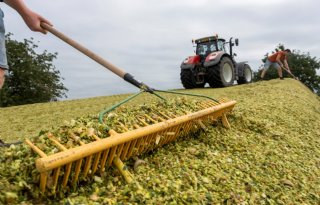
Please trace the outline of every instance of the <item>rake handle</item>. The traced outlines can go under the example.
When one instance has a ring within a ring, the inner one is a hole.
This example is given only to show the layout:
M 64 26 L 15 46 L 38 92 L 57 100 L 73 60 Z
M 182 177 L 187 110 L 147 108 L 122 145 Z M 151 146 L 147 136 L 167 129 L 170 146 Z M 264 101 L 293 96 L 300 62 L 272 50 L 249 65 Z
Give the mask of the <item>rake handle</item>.
M 118 67 L 109 62 L 90 50 L 82 45 L 59 31 L 48 24 L 43 22 L 40 23 L 42 24 L 40 24 L 42 28 L 48 31 L 60 39 L 76 49 L 84 54 L 101 65 L 120 77 L 126 81 L 130 83 L 139 88 L 152 93 L 153 89 L 148 87 L 148 86 L 141 82 L 134 79 L 134 78 L 131 74 L 127 73 Z
M 283 69 L 290 75 L 295 79 L 297 79 L 297 77 L 295 76 L 288 70 L 284 67 L 281 68 Z

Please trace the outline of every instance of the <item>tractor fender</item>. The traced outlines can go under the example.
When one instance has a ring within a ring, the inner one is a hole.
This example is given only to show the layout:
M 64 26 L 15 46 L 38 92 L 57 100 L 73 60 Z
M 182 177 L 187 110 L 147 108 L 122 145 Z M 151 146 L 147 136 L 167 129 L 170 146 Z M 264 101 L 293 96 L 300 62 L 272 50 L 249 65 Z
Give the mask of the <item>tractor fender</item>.
M 232 59 L 230 55 L 223 51 L 217 51 L 219 52 L 214 52 L 209 54 L 206 58 L 204 64 L 203 62 L 204 67 L 208 67 L 213 66 L 219 63 L 223 57 L 230 57 L 228 58 Z
M 249 62 L 247 61 L 242 61 L 244 62 L 240 62 L 236 63 L 236 69 L 237 77 L 241 77 L 244 76 L 244 66 Z

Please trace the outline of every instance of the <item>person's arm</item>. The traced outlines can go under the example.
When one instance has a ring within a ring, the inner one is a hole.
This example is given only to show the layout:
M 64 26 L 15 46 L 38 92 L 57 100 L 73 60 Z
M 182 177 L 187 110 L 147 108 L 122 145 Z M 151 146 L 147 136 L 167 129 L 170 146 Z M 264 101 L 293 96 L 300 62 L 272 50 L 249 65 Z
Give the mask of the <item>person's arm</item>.
M 35 31 L 40 32 L 45 34 L 47 31 L 40 26 L 40 23 L 43 22 L 48 23 L 46 24 L 52 25 L 49 21 L 40 15 L 34 12 L 28 8 L 25 4 L 23 0 L 4 0 L 4 4 L 5 3 L 17 11 L 21 16 L 25 22 L 28 27 L 33 31 Z
M 291 72 L 288 64 L 286 58 L 284 61 L 284 67 L 290 72 Z
M 283 55 L 280 51 L 277 55 L 276 59 L 276 63 L 277 61 L 278 63 L 281 67 L 284 67 L 283 63 L 281 61 L 281 56 Z

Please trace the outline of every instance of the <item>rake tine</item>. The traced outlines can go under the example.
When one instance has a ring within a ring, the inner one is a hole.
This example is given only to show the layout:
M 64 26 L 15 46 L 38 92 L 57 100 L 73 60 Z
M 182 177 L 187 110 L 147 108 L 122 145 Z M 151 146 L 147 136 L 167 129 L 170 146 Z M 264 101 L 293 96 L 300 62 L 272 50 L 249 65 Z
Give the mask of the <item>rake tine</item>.
M 32 149 L 33 150 L 39 155 L 41 156 L 39 157 L 46 157 L 47 155 L 41 150 L 36 146 L 28 139 L 25 140 L 25 141 Z
M 95 174 L 96 171 L 99 163 L 99 161 L 101 157 L 101 152 L 99 152 L 95 157 L 95 158 L 92 169 L 92 175 Z
M 145 137 L 141 137 L 143 138 L 139 138 L 141 139 L 138 144 L 136 148 L 137 150 L 136 154 L 141 154 L 141 150 L 143 149 L 145 142 Z M 137 128 L 141 127 L 137 125 L 136 125 Z
M 41 192 L 43 192 L 44 194 L 46 187 L 46 185 L 48 174 L 47 172 L 41 172 L 40 175 L 40 188 Z
M 159 122 L 155 120 L 146 114 L 143 115 L 152 122 L 155 123 Z
M 178 137 L 178 130 L 184 125 L 180 124 L 182 125 L 179 125 L 175 127 L 174 126 L 173 132 L 174 134 L 169 137 L 168 143 L 177 139 Z
M 72 138 L 81 145 L 82 145 L 86 144 L 80 140 L 79 137 L 78 137 L 72 133 L 71 132 L 69 136 Z
M 68 182 L 68 179 L 71 171 L 72 163 L 70 163 L 66 165 L 66 169 L 64 175 L 63 181 L 62 183 L 62 187 L 65 188 Z M 59 149 L 63 151 L 68 150 L 68 149 L 61 144 L 50 132 L 48 135 L 47 135 L 50 140 L 56 145 L 60 148 Z
M 42 193 L 44 193 L 46 188 L 47 176 L 47 172 L 41 172 L 40 175 L 40 184 L 39 186 Z M 33 150 L 39 155 L 42 157 L 46 157 L 47 155 L 41 150 L 36 146 L 28 139 L 25 140 L 25 141 L 32 149 Z
M 171 127 L 173 128 L 169 128 L 169 129 L 165 131 L 163 135 L 164 139 L 161 145 L 161 146 L 168 143 L 170 140 L 172 136 L 171 134 L 171 136 L 166 133 L 173 131 L 173 129 L 176 127 Z
M 75 174 L 72 182 L 74 188 L 78 180 L 80 172 L 83 159 L 81 159 L 76 162 L 75 170 Z M 84 145 L 85 143 L 81 141 L 82 140 L 76 138 L 76 137 L 72 132 L 70 136 L 77 142 L 81 145 Z
M 156 134 L 151 134 L 147 136 L 145 140 L 145 144 L 144 148 L 139 152 L 141 153 L 149 151 L 151 146 L 152 146 L 151 139 L 152 141 L 152 137 Z
M 163 122 L 166 121 L 165 119 L 154 113 L 152 113 L 156 118 L 161 119 L 159 120 Z
M 225 113 L 223 113 L 222 116 L 222 123 L 225 128 L 230 128 L 231 127 L 229 122 L 228 121 Z
M 156 139 L 158 135 L 158 133 L 155 133 L 151 135 L 150 136 L 149 143 L 148 141 L 149 146 L 147 151 L 150 151 L 154 149 L 156 145 Z
M 53 176 L 53 191 L 54 193 L 57 186 L 59 176 L 60 172 L 60 167 L 56 168 L 58 169 L 55 169 Z
M 62 185 L 63 188 L 65 188 L 67 184 L 71 169 L 72 163 L 70 163 L 66 165 L 66 169 L 63 180 Z
M 117 146 L 113 147 L 112 146 L 110 154 L 107 161 L 107 166 L 111 166 L 113 160 L 117 149 Z
M 50 140 L 57 146 L 58 146 L 58 148 L 62 151 L 69 150 L 61 144 L 58 140 L 59 139 L 57 139 L 50 133 L 47 135 Z
M 162 146 L 162 143 L 164 139 L 163 135 L 163 131 L 160 133 L 158 133 L 155 140 L 156 140 L 155 143 L 155 148 Z M 157 142 L 158 140 L 158 144 Z
M 144 137 L 143 136 L 142 141 L 139 148 L 138 149 L 138 154 L 144 153 L 143 152 L 144 148 L 145 150 L 146 143 L 148 136 L 148 135 Z
M 192 125 L 193 124 L 189 122 L 185 124 L 179 128 L 180 130 L 178 131 L 182 134 L 180 135 L 186 135 L 187 131 L 188 133 Z
M 130 146 L 132 142 L 133 141 L 128 141 L 130 142 L 127 142 L 122 153 L 121 154 L 120 158 L 121 160 L 125 160 L 127 158 L 125 158 L 129 150 Z
M 144 125 L 145 126 L 147 126 L 150 125 L 143 120 L 139 118 L 136 119 Z
M 118 146 L 117 153 L 116 152 L 117 156 L 120 156 L 122 152 L 124 145 L 125 144 L 121 144 L 119 148 Z
M 138 140 L 137 138 L 135 141 L 134 139 L 131 143 L 128 154 L 126 158 L 126 159 L 131 157 L 133 152 L 133 150 Z
M 126 131 L 130 131 L 129 130 L 123 123 L 119 122 L 118 122 L 121 127 Z
M 142 146 L 140 146 L 139 151 L 140 154 L 142 154 L 146 152 L 146 150 L 148 150 L 149 145 L 150 147 L 149 141 L 151 134 L 147 134 L 149 135 L 144 136 L 144 140 Z
M 137 144 L 136 142 L 136 146 L 134 148 L 132 155 L 135 156 L 139 154 L 139 152 L 138 154 L 139 148 L 141 144 L 142 142 L 143 144 L 143 138 L 139 138 Z
M 75 171 L 74 177 L 72 182 L 73 186 L 74 188 L 76 184 L 77 183 L 80 172 L 81 167 L 82 163 L 82 159 L 81 159 L 76 162 Z
M 92 155 L 91 155 L 87 157 L 86 160 L 84 170 L 84 175 L 83 173 L 84 177 L 86 177 L 90 169 L 92 159 Z
M 160 111 L 158 111 L 158 113 L 167 119 L 170 119 L 170 117 L 164 113 Z
M 174 126 L 176 127 L 173 127 L 166 132 L 165 135 L 166 139 L 163 144 L 166 144 L 170 142 L 175 140 L 177 135 L 177 133 L 175 131 L 178 126 Z
M 104 171 L 107 158 L 108 154 L 110 150 L 111 149 L 106 149 L 108 150 L 104 151 L 102 156 L 100 168 L 100 173 L 102 176 L 103 171 Z
M 201 119 L 200 119 L 198 120 L 197 121 L 197 122 L 203 130 L 207 130 L 207 128 L 204 123 L 203 123 Z
M 98 166 L 99 161 L 101 156 L 101 152 L 100 152 L 96 154 L 95 157 L 92 168 L 92 173 L 91 173 L 92 175 L 95 174 L 96 171 Z M 93 136 L 96 141 L 102 140 L 99 138 L 99 137 L 94 134 L 91 136 Z

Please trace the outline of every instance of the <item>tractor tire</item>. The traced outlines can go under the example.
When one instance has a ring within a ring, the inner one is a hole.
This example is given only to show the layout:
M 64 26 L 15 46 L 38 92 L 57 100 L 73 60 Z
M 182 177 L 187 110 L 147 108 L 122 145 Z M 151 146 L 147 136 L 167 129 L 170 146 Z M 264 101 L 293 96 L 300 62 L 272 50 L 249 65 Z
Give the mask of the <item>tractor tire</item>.
M 249 65 L 248 64 L 244 64 L 243 72 L 243 76 L 239 76 L 239 79 L 237 81 L 238 84 L 244 84 L 251 83 L 252 81 L 252 71 Z
M 212 88 L 219 87 L 226 87 L 230 86 L 234 84 L 235 74 L 234 70 L 234 66 L 230 58 L 226 57 L 223 57 L 218 65 L 208 68 L 207 72 L 208 76 L 207 81 Z
M 183 69 L 182 69 L 180 74 L 180 78 L 183 86 L 185 89 L 192 89 L 197 87 L 196 83 L 195 78 L 192 71 L 191 70 Z

